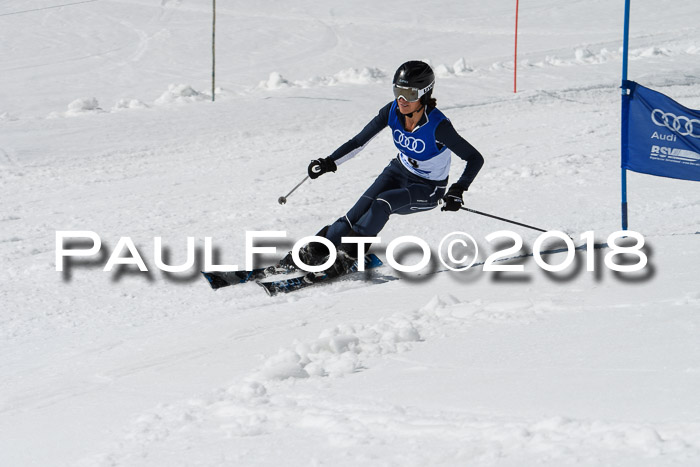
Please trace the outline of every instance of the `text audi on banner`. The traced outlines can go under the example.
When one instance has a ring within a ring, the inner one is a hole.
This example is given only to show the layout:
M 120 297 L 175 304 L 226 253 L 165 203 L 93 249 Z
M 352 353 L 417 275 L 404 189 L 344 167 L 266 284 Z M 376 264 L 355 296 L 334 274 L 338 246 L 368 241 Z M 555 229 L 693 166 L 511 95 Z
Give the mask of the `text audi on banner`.
M 630 81 L 625 80 L 622 87 L 628 91 L 622 95 L 622 168 L 636 172 L 678 179 L 700 181 L 700 111 L 687 108 L 665 95 Z

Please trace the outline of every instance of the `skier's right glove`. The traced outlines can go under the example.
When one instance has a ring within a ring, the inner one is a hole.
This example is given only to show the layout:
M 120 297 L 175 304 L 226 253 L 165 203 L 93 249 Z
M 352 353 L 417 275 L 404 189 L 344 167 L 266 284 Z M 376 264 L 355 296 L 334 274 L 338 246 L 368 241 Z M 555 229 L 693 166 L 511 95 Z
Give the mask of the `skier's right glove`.
M 452 184 L 443 198 L 444 206 L 440 209 L 443 211 L 458 211 L 462 207 L 463 203 L 462 195 L 465 189 L 459 185 L 455 184 Z
M 337 164 L 329 157 L 325 157 L 327 158 L 323 158 L 311 161 L 308 167 L 308 174 L 311 179 L 316 179 L 321 175 L 328 172 L 335 172 L 337 169 Z

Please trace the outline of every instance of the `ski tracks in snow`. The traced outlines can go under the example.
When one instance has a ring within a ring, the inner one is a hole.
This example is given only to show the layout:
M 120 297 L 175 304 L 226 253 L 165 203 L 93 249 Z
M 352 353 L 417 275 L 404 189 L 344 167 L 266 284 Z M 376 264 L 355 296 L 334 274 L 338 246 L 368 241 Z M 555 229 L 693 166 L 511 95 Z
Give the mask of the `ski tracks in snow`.
M 566 416 L 511 416 L 435 406 L 399 404 L 382 397 L 386 392 L 378 389 L 378 397 L 352 391 L 354 375 L 385 370 L 386 363 L 428 341 L 435 341 L 480 323 L 529 324 L 558 309 L 554 302 L 524 300 L 463 302 L 450 295 L 436 296 L 420 309 L 385 316 L 372 324 L 342 324 L 323 330 L 317 339 L 294 342 L 267 358 L 245 378 L 205 396 L 159 406 L 135 419 L 114 452 L 85 458 L 84 465 L 190 465 L 199 462 L 209 465 L 253 464 L 276 465 L 323 465 L 332 458 L 332 465 L 356 465 L 361 462 L 386 465 L 454 465 L 467 463 L 521 465 L 532 463 L 555 465 L 566 463 L 596 465 L 622 457 L 653 462 L 661 456 L 667 461 L 686 462 L 700 455 L 700 422 L 648 422 L 588 419 Z M 205 444 L 213 449 L 200 449 Z
M 486 417 L 454 411 L 429 411 L 383 403 L 367 403 L 328 401 L 313 397 L 270 396 L 259 386 L 245 387 L 245 395 L 221 394 L 223 400 L 207 402 L 191 401 L 187 408 L 163 407 L 164 413 L 141 416 L 130 440 L 148 441 L 126 457 L 110 456 L 103 459 L 110 465 L 142 465 L 143 459 L 166 460 L 168 465 L 187 465 L 195 460 L 188 459 L 187 452 L 191 447 L 204 443 L 218 444 L 235 443 L 235 439 L 267 438 L 272 449 L 267 451 L 231 450 L 220 463 L 205 461 L 209 465 L 222 465 L 232 461 L 278 465 L 318 465 L 323 458 L 334 457 L 333 465 L 356 465 L 362 462 L 374 463 L 381 461 L 382 465 L 435 465 L 494 464 L 498 462 L 512 462 L 517 465 L 518 459 L 527 458 L 530 463 L 558 465 L 562 463 L 600 465 L 613 452 L 636 458 L 672 457 L 681 462 L 698 456 L 700 424 L 657 424 L 572 419 L 563 417 L 535 419 L 512 419 L 504 417 Z M 300 446 L 306 455 L 296 455 L 291 462 L 286 462 L 281 453 L 293 448 L 281 433 L 302 432 L 301 438 L 318 437 L 327 439 L 323 450 Z

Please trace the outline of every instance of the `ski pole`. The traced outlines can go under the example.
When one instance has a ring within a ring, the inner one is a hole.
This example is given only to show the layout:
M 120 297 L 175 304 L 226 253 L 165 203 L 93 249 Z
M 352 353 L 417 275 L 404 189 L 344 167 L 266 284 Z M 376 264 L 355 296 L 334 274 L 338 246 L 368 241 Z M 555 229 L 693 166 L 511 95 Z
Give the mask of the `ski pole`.
M 296 189 L 309 179 L 309 178 L 308 174 L 304 179 L 293 188 L 286 196 L 282 196 L 278 198 L 278 202 L 280 205 L 284 205 L 287 201 L 287 197 L 291 195 Z
M 460 207 L 460 209 L 473 213 L 496 219 L 499 220 L 517 225 L 535 230 L 543 232 L 548 232 L 546 230 L 528 225 L 500 217 L 479 211 L 464 207 Z

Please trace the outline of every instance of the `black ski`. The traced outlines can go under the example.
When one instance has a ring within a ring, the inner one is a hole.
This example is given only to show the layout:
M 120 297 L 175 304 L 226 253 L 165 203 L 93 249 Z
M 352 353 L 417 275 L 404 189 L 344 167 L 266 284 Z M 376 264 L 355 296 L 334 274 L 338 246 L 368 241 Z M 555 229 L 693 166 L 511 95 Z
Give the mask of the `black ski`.
M 331 278 L 325 275 L 319 275 L 316 273 L 308 273 L 301 276 L 287 279 L 283 279 L 265 282 L 256 279 L 257 284 L 264 288 L 268 295 L 273 296 L 279 293 L 287 293 L 291 292 L 314 285 L 328 282 L 339 277 L 343 277 L 358 271 L 358 265 L 356 261 L 348 272 L 340 276 Z M 373 269 L 383 265 L 382 262 L 375 254 L 367 254 L 364 258 L 365 270 Z
M 299 271 L 294 268 L 288 268 L 277 266 L 270 266 L 265 268 L 257 268 L 252 270 L 246 271 L 209 272 L 201 271 L 202 274 L 207 280 L 212 289 L 217 289 L 233 285 L 245 283 L 251 281 L 264 279 L 271 276 L 281 274 L 288 274 Z

